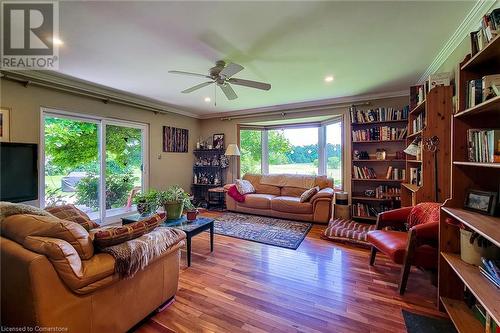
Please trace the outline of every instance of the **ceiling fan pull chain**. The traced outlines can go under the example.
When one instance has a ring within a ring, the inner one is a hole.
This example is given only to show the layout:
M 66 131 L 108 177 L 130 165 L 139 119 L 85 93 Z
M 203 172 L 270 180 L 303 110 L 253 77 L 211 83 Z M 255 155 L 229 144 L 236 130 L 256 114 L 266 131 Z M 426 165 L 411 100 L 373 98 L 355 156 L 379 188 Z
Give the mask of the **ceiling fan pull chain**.
M 218 106 L 217 105 L 216 97 L 217 93 L 216 95 L 217 90 L 217 88 L 216 90 L 217 86 L 218 85 L 214 84 L 214 107 Z

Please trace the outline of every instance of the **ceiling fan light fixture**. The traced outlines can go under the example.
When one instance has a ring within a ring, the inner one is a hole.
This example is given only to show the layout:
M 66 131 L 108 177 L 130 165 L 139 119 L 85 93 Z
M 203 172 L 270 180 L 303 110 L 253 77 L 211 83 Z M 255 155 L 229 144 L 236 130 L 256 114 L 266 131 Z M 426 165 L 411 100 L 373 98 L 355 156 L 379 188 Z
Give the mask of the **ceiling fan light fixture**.
M 330 83 L 334 81 L 334 77 L 332 75 L 329 75 L 325 76 L 324 80 L 326 83 Z
M 210 97 L 206 97 L 205 96 L 204 101 L 207 103 L 211 102 L 211 98 Z

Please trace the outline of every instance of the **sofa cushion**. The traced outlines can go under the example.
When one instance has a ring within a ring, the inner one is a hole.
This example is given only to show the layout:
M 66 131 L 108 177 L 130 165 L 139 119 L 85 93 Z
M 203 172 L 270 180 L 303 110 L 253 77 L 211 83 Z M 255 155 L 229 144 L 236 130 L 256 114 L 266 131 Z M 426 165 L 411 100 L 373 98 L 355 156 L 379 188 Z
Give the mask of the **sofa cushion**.
M 307 189 L 315 186 L 315 182 L 316 176 L 312 175 L 283 174 L 271 174 L 269 175 L 263 175 L 260 182 L 262 184 L 277 186 L 282 187 L 295 187 Z
M 90 230 L 94 228 L 99 227 L 99 225 L 90 219 L 88 215 L 71 204 L 66 204 L 68 205 L 54 206 L 45 208 L 46 211 L 55 216 L 61 219 L 70 221 L 75 222 L 83 226 L 86 230 Z
M 312 197 L 319 191 L 319 187 L 317 186 L 318 187 L 314 187 L 303 192 L 300 196 L 300 203 L 309 202 Z
M 302 203 L 300 201 L 300 197 L 280 196 L 272 199 L 271 202 L 271 207 L 273 210 L 297 214 L 311 214 L 313 210 L 312 209 L 312 204 L 308 202 Z
M 245 201 L 241 203 L 238 203 L 238 206 L 253 208 L 260 209 L 270 209 L 271 207 L 271 200 L 276 197 L 275 195 L 267 194 L 260 194 L 255 193 L 251 194 L 247 194 L 245 197 Z
M 255 189 L 255 193 L 268 194 L 279 196 L 281 191 L 280 187 L 271 185 L 261 184 L 260 181 L 262 177 L 260 174 L 248 174 L 248 173 L 243 176 L 243 179 L 247 180 L 251 182 Z
M 367 240 L 380 251 L 390 257 L 395 263 L 399 264 L 403 263 L 407 245 L 408 237 L 408 232 L 393 231 L 379 230 L 369 232 L 367 236 Z
M 0 224 L 1 231 L 3 236 L 13 240 L 24 246 L 25 241 L 28 236 L 35 236 L 55 238 L 64 240 L 73 246 L 81 259 L 88 259 L 93 256 L 94 249 L 90 235 L 82 226 L 74 222 L 64 220 L 51 216 L 40 216 L 25 214 L 19 214 L 7 217 Z
M 305 188 L 289 187 L 282 187 L 281 190 L 280 196 L 284 196 L 299 197 L 305 192 L 303 191 L 309 190 Z
M 256 192 L 255 191 L 255 189 L 250 181 L 239 179 L 238 178 L 235 182 L 235 185 L 239 193 L 243 195 Z
M 158 213 L 155 215 L 140 221 L 121 226 L 116 226 L 104 227 L 93 230 L 94 243 L 97 247 L 102 248 L 122 243 L 128 240 L 137 238 L 157 227 L 163 220 Z

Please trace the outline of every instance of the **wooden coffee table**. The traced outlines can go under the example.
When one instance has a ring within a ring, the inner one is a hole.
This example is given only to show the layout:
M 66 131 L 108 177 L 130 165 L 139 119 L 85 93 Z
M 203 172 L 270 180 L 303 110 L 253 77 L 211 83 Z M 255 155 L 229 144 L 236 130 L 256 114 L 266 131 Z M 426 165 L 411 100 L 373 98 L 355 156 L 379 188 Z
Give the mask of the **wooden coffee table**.
M 209 230 L 210 232 L 210 251 L 213 252 L 214 246 L 214 220 L 210 218 L 200 217 L 193 221 L 188 221 L 184 214 L 180 219 L 174 220 L 167 220 L 159 226 L 169 227 L 179 229 L 186 233 L 186 248 L 187 266 L 190 267 L 191 265 L 191 241 L 192 237 L 197 235 L 204 231 Z M 133 215 L 122 218 L 123 225 L 126 224 L 136 222 L 142 219 L 147 218 L 147 216 L 142 216 L 138 214 Z

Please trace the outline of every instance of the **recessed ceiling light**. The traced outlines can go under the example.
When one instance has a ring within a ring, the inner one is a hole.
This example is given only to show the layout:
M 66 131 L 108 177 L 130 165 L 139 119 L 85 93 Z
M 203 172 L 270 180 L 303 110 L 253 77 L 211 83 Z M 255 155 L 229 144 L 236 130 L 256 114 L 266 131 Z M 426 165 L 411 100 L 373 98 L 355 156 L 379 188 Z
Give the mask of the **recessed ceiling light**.
M 334 77 L 330 75 L 329 75 L 325 77 L 324 80 L 325 82 L 329 83 L 334 81 Z
M 211 98 L 209 97 L 205 97 L 204 100 L 205 102 L 209 103 L 211 100 Z
M 56 37 L 55 37 L 51 39 L 53 40 L 52 41 L 54 45 L 62 45 L 63 43 L 64 42 L 60 39 Z

